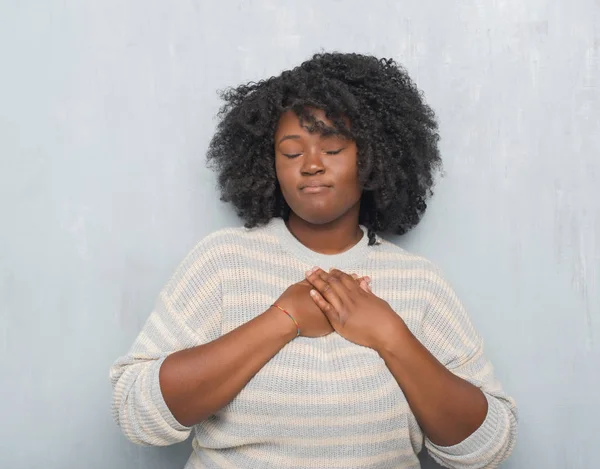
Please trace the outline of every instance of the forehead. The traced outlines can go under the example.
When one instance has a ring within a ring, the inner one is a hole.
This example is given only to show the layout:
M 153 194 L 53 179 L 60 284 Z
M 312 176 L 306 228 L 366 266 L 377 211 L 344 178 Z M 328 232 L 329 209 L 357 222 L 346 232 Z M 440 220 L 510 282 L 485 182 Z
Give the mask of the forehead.
M 309 129 L 307 123 L 301 123 L 304 125 L 301 125 L 300 118 L 291 109 L 282 113 L 279 119 L 277 130 L 277 133 L 287 133 L 292 130 L 300 132 L 309 133 Z M 316 122 L 320 122 L 323 126 L 333 128 L 333 124 L 326 116 L 324 111 L 320 109 L 310 109 L 310 113 L 314 118 Z
M 349 131 L 350 122 L 347 118 L 343 118 L 344 123 L 341 127 L 336 127 L 335 123 L 326 117 L 325 111 L 315 108 L 305 108 L 305 114 L 298 116 L 293 110 L 289 110 L 282 113 L 279 119 L 276 131 L 275 136 L 278 139 L 287 135 L 292 135 L 315 139 L 330 138 L 334 137 L 346 139 L 351 137 Z

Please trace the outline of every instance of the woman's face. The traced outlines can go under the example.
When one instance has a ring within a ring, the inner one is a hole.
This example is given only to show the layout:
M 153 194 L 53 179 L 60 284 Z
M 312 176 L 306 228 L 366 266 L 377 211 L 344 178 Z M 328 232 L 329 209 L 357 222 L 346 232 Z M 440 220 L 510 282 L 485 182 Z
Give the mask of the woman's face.
M 293 111 L 287 111 L 281 115 L 275 135 L 275 159 L 277 176 L 283 196 L 293 212 L 299 217 L 312 224 L 325 224 L 336 220 L 352 209 L 358 210 L 362 191 L 358 179 L 356 143 L 339 135 L 324 136 L 317 132 L 312 133 L 300 125 L 300 121 Z M 311 111 L 314 117 L 328 127 L 333 127 L 323 111 L 315 109 Z

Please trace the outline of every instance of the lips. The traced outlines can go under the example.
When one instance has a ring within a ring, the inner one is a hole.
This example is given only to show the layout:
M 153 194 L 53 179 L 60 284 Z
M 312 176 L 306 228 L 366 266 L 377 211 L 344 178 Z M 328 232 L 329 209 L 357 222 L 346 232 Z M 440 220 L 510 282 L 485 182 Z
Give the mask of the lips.
M 323 193 L 331 189 L 331 185 L 318 181 L 313 181 L 306 183 L 300 187 L 300 192 L 307 194 L 318 194 Z
M 330 190 L 330 186 L 307 186 L 300 190 L 305 193 L 313 194 L 320 193 Z
M 317 181 L 311 181 L 304 184 L 299 187 L 300 190 L 314 189 L 319 188 L 330 188 L 331 186 L 332 185 L 325 182 Z

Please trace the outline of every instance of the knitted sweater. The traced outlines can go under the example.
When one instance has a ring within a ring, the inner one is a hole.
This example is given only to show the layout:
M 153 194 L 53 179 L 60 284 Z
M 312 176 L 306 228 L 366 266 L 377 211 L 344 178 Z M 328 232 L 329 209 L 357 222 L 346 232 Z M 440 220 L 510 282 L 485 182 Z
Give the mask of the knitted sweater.
M 341 254 L 329 255 L 317 253 L 304 246 L 290 233 L 282 219 L 276 217 L 263 227 L 221 229 L 204 238 L 187 256 L 160 294 L 156 306 L 128 354 L 117 360 L 109 372 L 113 387 L 113 416 L 125 435 L 135 443 L 149 445 L 168 445 L 186 440 L 193 429 L 192 454 L 185 468 L 343 468 L 420 468 L 417 455 L 424 445 L 436 461 L 449 468 L 495 468 L 510 454 L 516 438 L 516 408 L 513 400 L 504 393 L 482 349 L 482 342 L 455 293 L 432 263 L 379 237 L 376 245 L 369 246 L 365 226 L 360 242 Z M 488 400 L 488 414 L 479 429 L 461 443 L 450 447 L 438 447 L 424 436 L 399 385 L 376 351 L 351 343 L 335 332 L 321 338 L 298 337 L 291 341 L 258 372 L 232 402 L 206 420 L 190 428 L 180 424 L 167 407 L 159 387 L 159 369 L 168 354 L 214 340 L 264 312 L 288 286 L 303 279 L 305 271 L 314 266 L 371 276 L 373 293 L 387 301 L 429 351 L 452 372 L 481 388 Z

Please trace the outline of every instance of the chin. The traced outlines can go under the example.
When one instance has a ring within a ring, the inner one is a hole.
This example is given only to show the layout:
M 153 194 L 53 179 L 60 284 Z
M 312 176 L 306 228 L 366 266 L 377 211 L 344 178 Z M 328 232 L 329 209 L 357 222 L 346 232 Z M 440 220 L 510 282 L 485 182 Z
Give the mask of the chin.
M 295 215 L 307 223 L 315 225 L 322 225 L 330 223 L 340 218 L 342 214 L 333 213 L 329 212 L 315 211 L 294 211 Z

